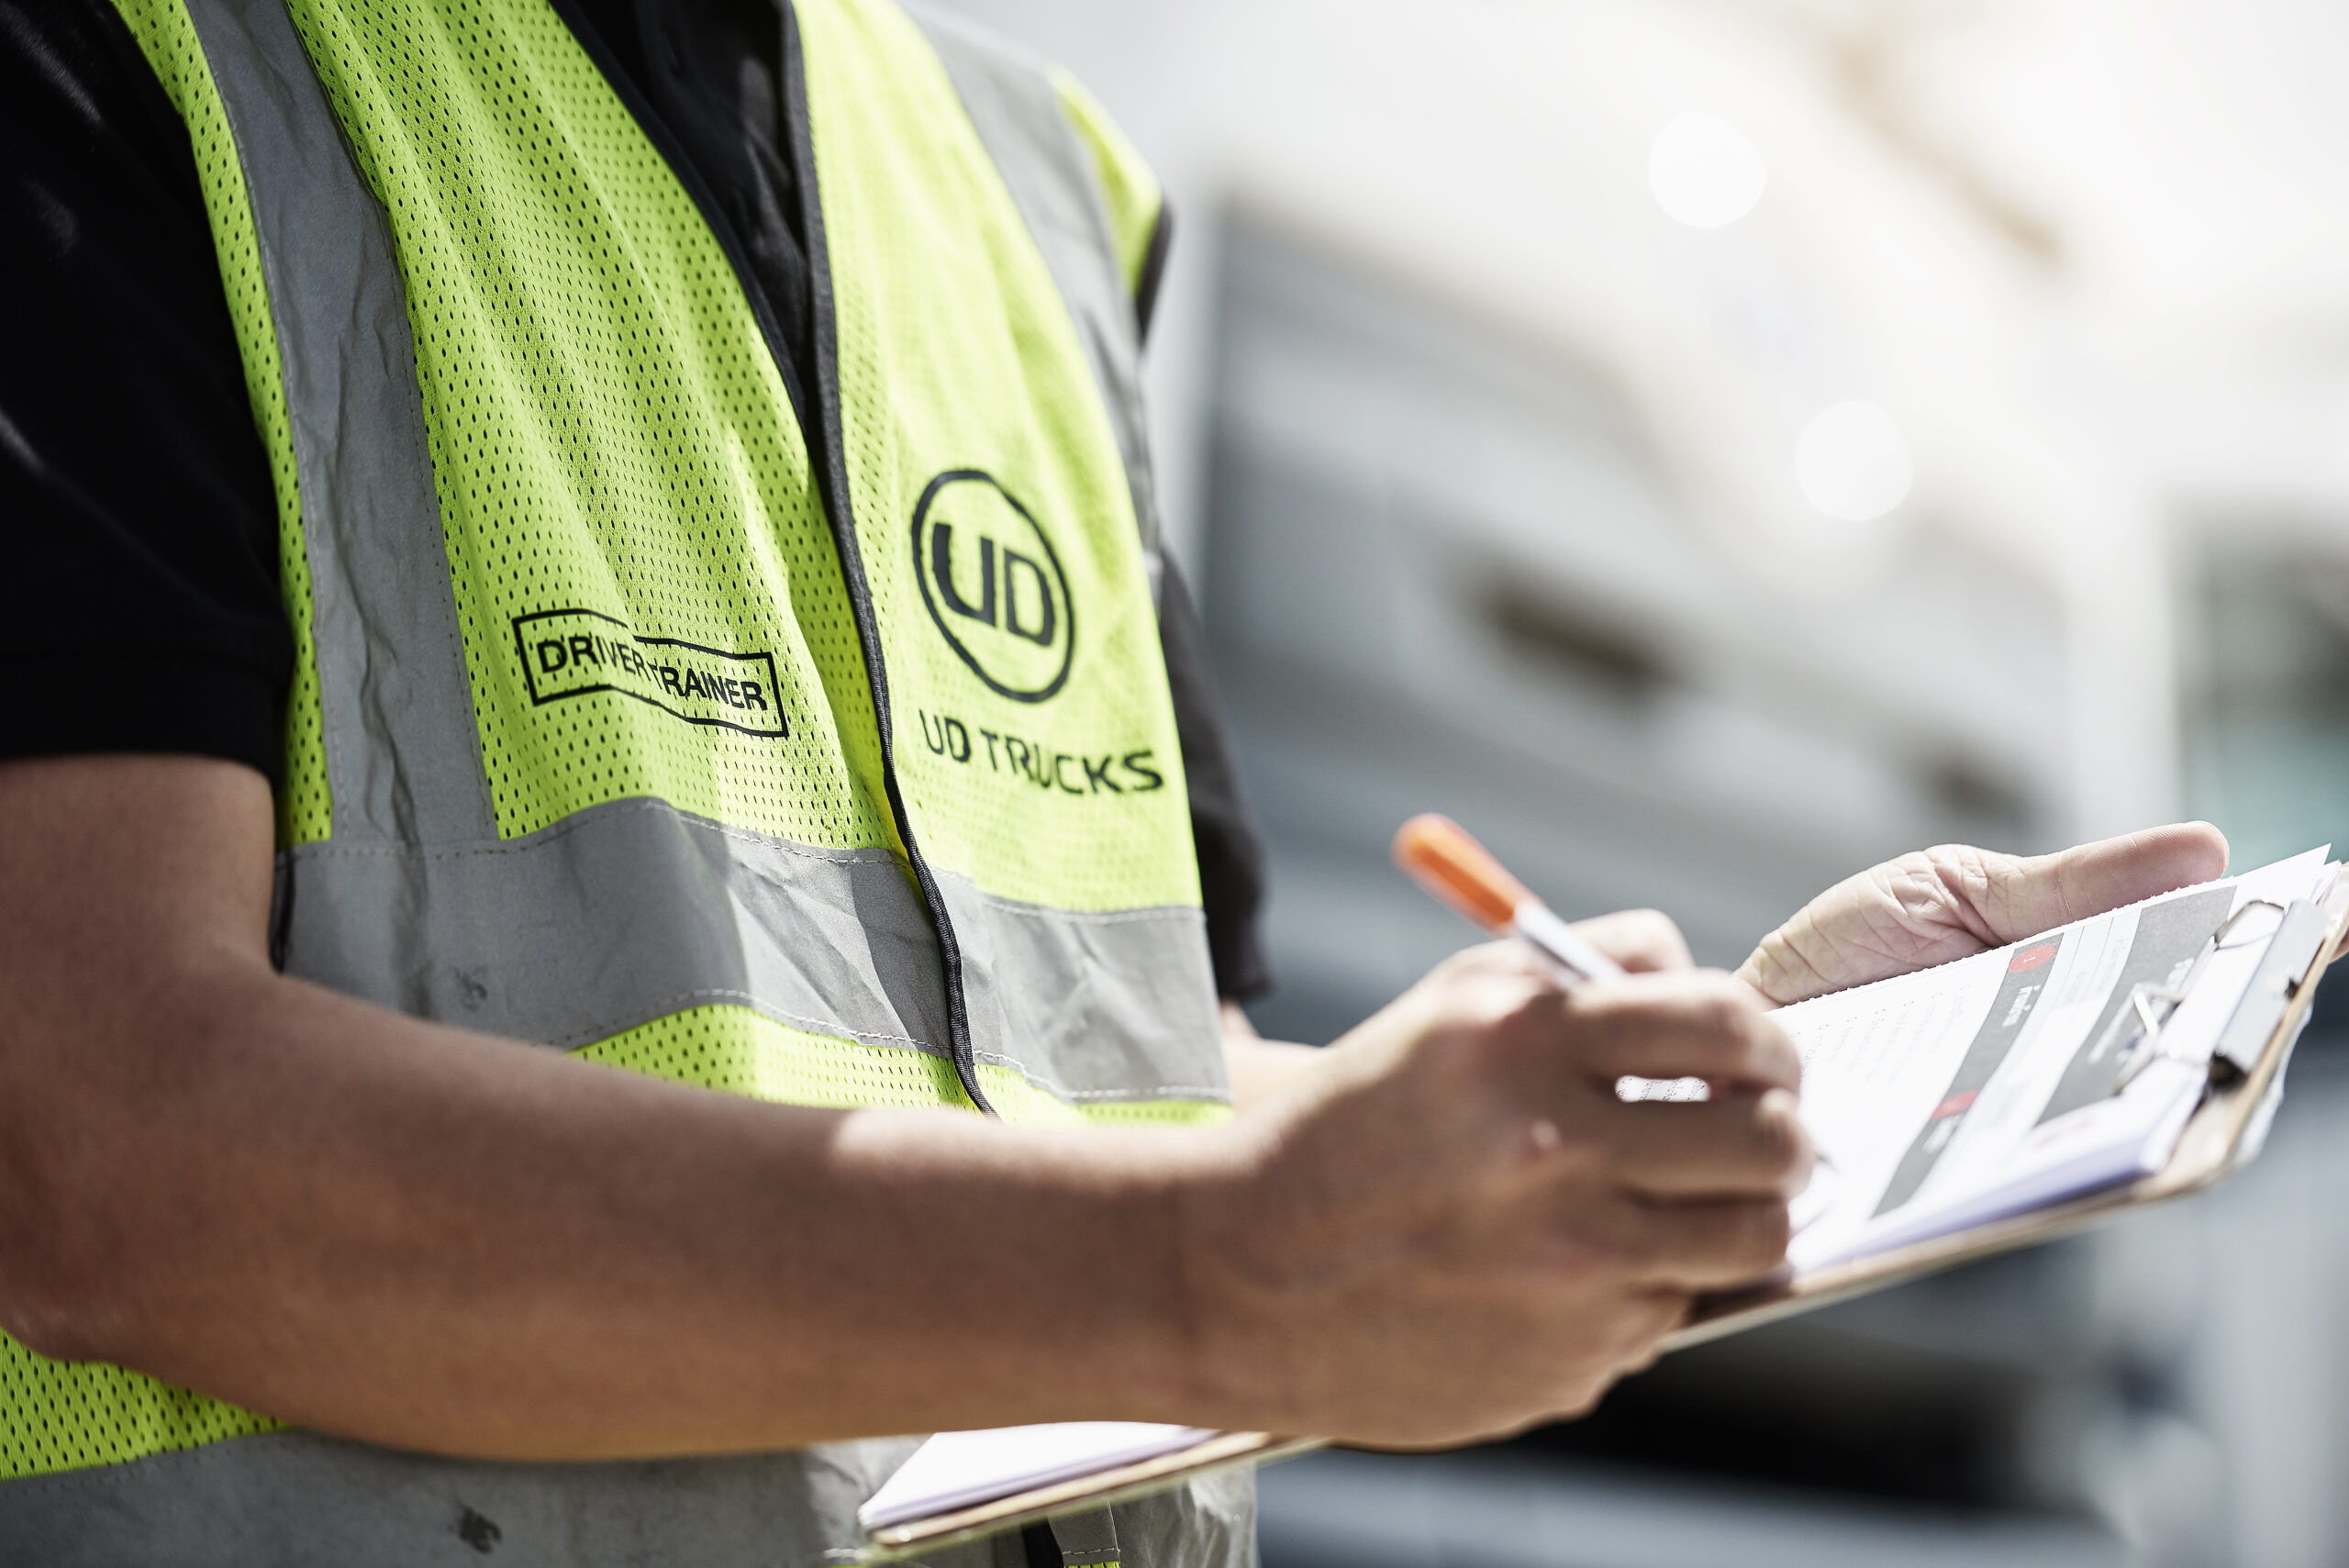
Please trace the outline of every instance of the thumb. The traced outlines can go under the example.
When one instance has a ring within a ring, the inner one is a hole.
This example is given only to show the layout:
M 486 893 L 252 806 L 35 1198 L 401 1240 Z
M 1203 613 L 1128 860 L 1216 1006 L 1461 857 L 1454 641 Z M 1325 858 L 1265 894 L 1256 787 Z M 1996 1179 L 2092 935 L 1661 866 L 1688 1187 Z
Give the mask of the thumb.
M 1954 844 L 1916 852 L 1876 866 L 1830 889 L 1762 941 L 1738 973 L 1762 995 L 1778 1006 L 1953 960 L 2223 874 L 2229 852 L 2223 835 L 2207 823 L 2161 827 L 2043 856 L 2019 857 Z
M 1971 901 L 1986 946 L 2003 945 L 2073 921 L 2223 875 L 2230 852 L 2224 836 L 2210 823 L 2197 822 L 2154 828 L 2038 857 L 1983 856 L 1981 882 L 1950 878 L 1950 893 Z

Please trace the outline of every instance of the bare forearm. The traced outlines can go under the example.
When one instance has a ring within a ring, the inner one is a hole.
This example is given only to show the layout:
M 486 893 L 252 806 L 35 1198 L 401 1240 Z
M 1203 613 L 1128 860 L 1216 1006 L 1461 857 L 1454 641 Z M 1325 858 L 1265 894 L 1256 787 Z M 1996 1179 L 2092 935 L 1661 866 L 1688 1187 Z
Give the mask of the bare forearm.
M 1443 1441 L 1578 1407 L 1676 1319 L 1687 1292 L 1748 1279 L 1776 1262 L 1801 1140 L 1785 1101 L 1794 1058 L 1742 990 L 1696 975 L 1641 977 L 1565 997 L 1516 949 L 1464 954 L 1327 1053 L 1241 1042 L 1245 1092 L 1284 1080 L 1263 1108 L 1206 1131 L 1030 1130 L 944 1110 L 813 1111 L 729 1098 L 415 1020 L 274 974 L 266 962 L 271 802 L 258 773 L 202 759 L 106 758 L 0 764 L 0 1324 L 48 1354 L 114 1361 L 303 1424 L 389 1444 L 495 1457 L 637 1456 L 778 1447 L 831 1437 L 1093 1416 L 1316 1431 L 1379 1441 Z M 1623 1073 L 1776 1088 L 1673 1106 L 1669 1147 L 1710 1151 L 1696 1166 L 1639 1151 L 1667 1130 L 1611 1094 Z
M 6 1126 L 19 1173 L 0 1196 L 0 1233 L 12 1255 L 10 1326 L 51 1353 L 117 1361 L 303 1424 L 388 1443 L 481 1455 L 560 1457 L 774 1447 L 829 1437 L 1083 1416 L 1183 1415 L 1186 1337 L 1171 1259 L 1166 1193 L 1198 1140 L 1145 1134 L 1021 1131 L 949 1111 L 818 1112 L 729 1099 L 401 1018 L 265 973 L 184 979 L 128 1019 L 173 1040 L 168 1052 L 113 1052 L 91 1039 L 49 1084 L 47 1128 Z

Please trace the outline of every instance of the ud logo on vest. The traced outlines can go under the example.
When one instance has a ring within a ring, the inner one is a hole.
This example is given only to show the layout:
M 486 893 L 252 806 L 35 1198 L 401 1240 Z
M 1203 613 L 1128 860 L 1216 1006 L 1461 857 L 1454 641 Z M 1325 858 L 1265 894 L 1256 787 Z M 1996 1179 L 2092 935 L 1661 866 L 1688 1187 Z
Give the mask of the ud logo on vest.
M 912 541 L 918 582 L 932 619 L 960 659 L 995 693 L 1022 703 L 1041 703 L 1055 695 L 1068 681 L 1075 646 L 1075 614 L 1067 579 L 1053 547 L 1034 517 L 991 476 L 974 469 L 942 473 L 927 485 L 914 513 Z

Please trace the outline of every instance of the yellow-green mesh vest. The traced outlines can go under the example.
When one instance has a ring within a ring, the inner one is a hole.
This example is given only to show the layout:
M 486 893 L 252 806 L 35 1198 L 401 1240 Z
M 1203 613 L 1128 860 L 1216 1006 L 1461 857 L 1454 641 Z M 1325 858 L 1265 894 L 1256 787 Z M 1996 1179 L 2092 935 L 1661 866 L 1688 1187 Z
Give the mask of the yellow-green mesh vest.
M 801 68 L 785 86 L 807 188 L 818 374 L 795 408 L 764 322 L 695 194 L 547 0 L 117 0 L 193 138 L 256 418 L 277 479 L 286 603 L 303 654 L 288 712 L 274 946 L 285 970 L 385 1005 L 729 1092 L 809 1105 L 978 1103 L 1019 1120 L 1197 1122 L 1227 1110 L 1184 784 L 1153 614 L 1156 533 L 1140 418 L 1130 295 L 1158 200 L 1130 149 L 1074 84 L 941 17 L 917 22 L 885 0 L 806 0 L 782 11 Z M 53 1562 L 122 1560 L 414 1562 L 488 1540 L 507 1562 L 756 1561 L 809 1562 L 854 1545 L 853 1508 L 904 1450 L 887 1441 L 734 1461 L 598 1467 L 463 1465 L 326 1440 L 117 1368 L 56 1363 L 0 1343 L 0 1546 Z M 1246 1554 L 1245 1489 L 1225 1484 L 1119 1510 L 1128 1562 Z

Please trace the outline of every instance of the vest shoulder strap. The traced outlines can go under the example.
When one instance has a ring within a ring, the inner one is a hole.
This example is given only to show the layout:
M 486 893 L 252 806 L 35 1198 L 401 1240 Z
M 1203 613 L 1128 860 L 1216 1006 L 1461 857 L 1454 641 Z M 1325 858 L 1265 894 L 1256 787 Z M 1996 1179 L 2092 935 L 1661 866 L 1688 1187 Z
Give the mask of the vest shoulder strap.
M 1154 597 L 1162 578 L 1160 518 L 1156 505 L 1141 372 L 1141 332 L 1127 269 L 1093 150 L 1069 116 L 1058 75 L 1048 64 L 965 20 L 926 5 L 907 6 L 935 50 L 1044 260 L 1078 330 L 1100 389 L 1125 467 Z
M 1162 262 L 1172 225 L 1163 189 L 1150 165 L 1097 99 L 1067 69 L 1055 67 L 1050 72 L 1064 114 L 1092 154 L 1125 283 L 1132 295 L 1141 332 L 1147 342 L 1157 268 Z

